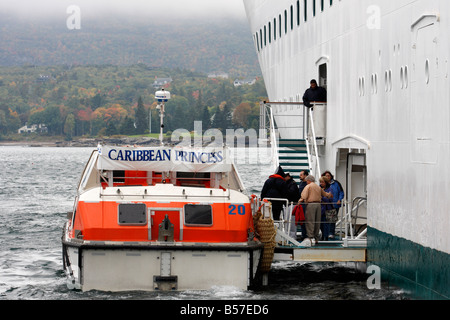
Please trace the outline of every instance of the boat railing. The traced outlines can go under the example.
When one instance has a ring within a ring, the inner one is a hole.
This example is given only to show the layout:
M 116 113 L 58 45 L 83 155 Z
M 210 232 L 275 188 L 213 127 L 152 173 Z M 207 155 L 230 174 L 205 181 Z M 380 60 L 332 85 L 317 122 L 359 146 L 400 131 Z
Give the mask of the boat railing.
M 114 175 L 113 177 L 100 174 L 100 184 L 104 187 L 110 186 L 115 187 L 122 187 L 145 186 L 151 186 L 158 183 L 167 184 L 172 184 L 180 186 L 188 187 L 192 187 L 215 188 L 210 186 L 217 180 L 213 177 L 178 177 L 180 176 L 175 177 L 170 173 L 166 175 L 161 175 L 132 176 L 123 176 Z M 215 187 L 216 190 L 220 187 Z
M 345 210 L 341 210 L 341 214 L 340 219 L 336 224 L 336 228 L 340 227 L 343 233 L 344 237 L 343 236 L 344 247 L 348 246 L 350 243 L 355 244 L 360 244 L 365 245 L 367 240 L 365 239 L 367 232 L 367 227 L 361 232 L 356 232 L 355 228 L 358 219 L 367 219 L 363 217 L 358 217 L 358 212 L 361 206 L 366 205 L 368 199 L 364 197 L 355 197 L 350 204 L 348 201 L 344 205 Z
M 262 201 L 268 201 L 266 202 L 275 201 L 286 202 L 285 206 L 280 215 L 279 220 L 274 220 L 274 224 L 277 230 L 277 238 L 281 243 L 284 246 L 290 245 L 299 246 L 300 244 L 295 238 L 291 237 L 291 231 L 293 215 L 292 215 L 294 207 L 297 204 L 293 202 L 289 202 L 289 200 L 284 198 L 266 198 Z M 269 218 L 273 218 L 272 210 L 264 210 L 264 217 Z M 294 232 L 297 233 L 297 231 L 295 228 Z M 266 213 L 269 212 L 269 214 Z
M 361 219 L 364 217 L 358 217 L 358 209 L 365 204 L 367 200 L 366 198 L 358 197 L 353 200 L 353 205 L 351 206 L 344 202 L 339 214 L 340 218 L 336 223 L 336 231 L 340 228 L 341 237 L 335 240 L 326 242 L 330 244 L 340 244 L 343 248 L 352 247 L 364 247 L 367 243 L 367 239 L 365 239 L 367 232 L 367 228 L 356 234 L 353 230 L 356 224 L 351 220 L 357 218 Z M 277 241 L 279 245 L 286 246 L 300 246 L 300 243 L 297 241 L 296 236 L 292 236 L 291 232 L 293 231 L 297 234 L 298 228 L 297 224 L 292 231 L 293 223 L 293 211 L 297 203 L 291 202 L 287 199 L 281 198 L 266 198 L 262 200 L 256 199 L 254 206 L 254 215 L 259 207 L 262 211 L 263 217 L 273 219 L 273 215 L 269 202 L 274 201 L 280 201 L 285 202 L 285 207 L 280 216 L 280 220 L 273 220 L 277 230 Z M 316 223 L 321 225 L 330 222 L 324 222 L 320 221 Z M 334 205 L 339 203 L 331 203 L 327 202 L 322 204 L 332 204 Z M 343 210 L 347 208 L 352 208 L 349 210 Z
M 116 192 L 110 194 L 103 192 L 99 193 L 101 198 L 106 197 L 119 197 L 122 199 L 127 198 L 131 198 L 142 197 L 142 199 L 157 198 L 155 199 L 166 198 L 181 198 L 185 199 L 190 198 L 213 198 L 230 199 L 231 197 L 229 190 L 224 194 L 220 195 L 216 195 L 211 192 L 207 195 L 203 194 L 201 195 L 191 194 L 187 194 L 184 189 L 182 194 L 172 194 L 174 193 L 166 194 L 151 194 L 145 189 L 143 193 L 139 194 L 134 193 L 130 194 L 125 194 L 120 188 L 122 187 L 117 187 Z M 218 190 L 223 190 L 221 189 L 215 189 Z

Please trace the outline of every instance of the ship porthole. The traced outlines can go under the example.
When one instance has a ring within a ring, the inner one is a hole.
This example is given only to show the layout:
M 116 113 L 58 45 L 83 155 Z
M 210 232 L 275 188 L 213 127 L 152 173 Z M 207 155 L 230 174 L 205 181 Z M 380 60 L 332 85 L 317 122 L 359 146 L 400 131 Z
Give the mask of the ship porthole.
M 404 67 L 401 67 L 400 74 L 400 88 L 403 89 L 404 89 Z
M 408 88 L 408 81 L 409 83 L 408 74 L 408 66 L 405 66 L 404 69 L 404 87 L 405 89 Z
M 388 87 L 389 92 L 392 91 L 392 70 L 389 70 L 389 89 Z
M 430 79 L 430 75 L 429 60 L 427 59 L 425 63 L 425 83 L 428 84 L 429 84 Z
M 385 92 L 388 92 L 389 87 L 388 80 L 388 72 L 386 69 L 385 74 Z

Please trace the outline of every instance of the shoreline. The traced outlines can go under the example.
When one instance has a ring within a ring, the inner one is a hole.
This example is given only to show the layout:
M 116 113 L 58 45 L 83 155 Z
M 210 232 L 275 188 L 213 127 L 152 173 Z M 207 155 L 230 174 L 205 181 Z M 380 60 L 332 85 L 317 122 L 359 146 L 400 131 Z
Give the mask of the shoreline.
M 134 138 L 126 137 L 121 138 L 109 138 L 87 139 L 81 139 L 69 141 L 58 140 L 50 141 L 20 140 L 22 141 L 0 141 L 0 146 L 4 146 L 29 147 L 94 147 L 94 148 L 98 146 L 98 144 L 121 145 L 130 145 L 153 146 L 159 146 L 159 140 L 152 138 L 144 137 Z

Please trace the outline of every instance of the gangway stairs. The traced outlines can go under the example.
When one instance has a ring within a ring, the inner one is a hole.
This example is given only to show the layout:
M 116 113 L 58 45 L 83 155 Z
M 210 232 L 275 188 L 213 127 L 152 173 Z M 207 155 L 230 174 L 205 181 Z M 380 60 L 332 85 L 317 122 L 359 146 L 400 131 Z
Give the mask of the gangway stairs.
M 279 139 L 278 146 L 278 154 L 279 164 L 285 172 L 294 173 L 296 177 L 295 180 L 298 181 L 298 174 L 303 170 L 310 170 L 309 161 L 306 140 L 302 139 Z
M 336 232 L 339 228 L 341 236 L 333 241 L 319 241 L 314 247 L 302 247 L 300 242 L 293 238 L 290 230 L 292 215 L 292 205 L 287 205 L 288 209 L 285 215 L 281 217 L 281 221 L 275 221 L 276 229 L 276 243 L 274 255 L 274 261 L 319 262 L 367 262 L 367 240 L 365 232 L 355 236 L 353 232 L 352 218 L 361 204 L 358 204 L 352 208 L 353 203 L 346 203 L 347 209 L 341 208 L 339 221 L 336 225 Z M 316 137 L 312 110 L 304 108 L 299 118 L 304 120 L 299 122 L 298 128 L 288 128 L 298 133 L 294 135 L 300 139 L 288 139 L 278 136 L 277 131 L 282 129 L 283 118 L 279 118 L 280 125 L 277 121 L 272 109 L 278 105 L 298 105 L 302 103 L 283 103 L 263 102 L 261 114 L 269 117 L 271 141 L 274 157 L 274 164 L 282 167 L 285 172 L 289 172 L 298 183 L 301 170 L 308 170 L 315 176 L 321 172 L 317 146 L 325 141 Z M 265 216 L 267 217 L 267 209 L 265 209 Z M 278 137 L 276 144 L 274 137 Z M 271 199 L 275 200 L 285 200 L 283 199 Z

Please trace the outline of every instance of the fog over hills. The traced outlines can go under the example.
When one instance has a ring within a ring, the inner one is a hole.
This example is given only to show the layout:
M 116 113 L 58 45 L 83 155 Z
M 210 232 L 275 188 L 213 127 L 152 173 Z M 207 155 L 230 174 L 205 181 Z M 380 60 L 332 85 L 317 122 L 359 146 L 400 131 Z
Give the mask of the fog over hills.
M 207 73 L 214 72 L 225 72 L 233 76 L 249 77 L 260 74 L 256 53 L 241 1 L 237 0 L 174 0 L 164 1 L 142 0 L 78 1 L 52 0 L 40 1 L 18 0 L 13 3 L 3 2 L 0 6 L 0 66 L 25 65 L 96 65 L 100 64 L 127 65 L 143 63 L 151 67 L 177 68 Z

